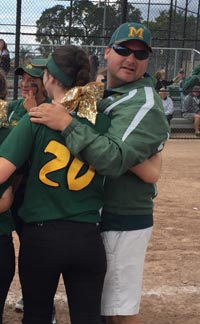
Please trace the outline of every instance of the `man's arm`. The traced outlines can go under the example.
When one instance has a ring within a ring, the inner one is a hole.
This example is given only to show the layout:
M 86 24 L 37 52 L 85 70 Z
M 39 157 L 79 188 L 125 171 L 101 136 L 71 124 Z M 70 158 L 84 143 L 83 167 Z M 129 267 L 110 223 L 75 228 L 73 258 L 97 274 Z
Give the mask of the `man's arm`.
M 140 163 L 156 153 L 159 145 L 163 142 L 167 140 L 169 133 L 169 128 L 161 105 L 160 98 L 156 97 L 152 88 L 144 88 L 139 91 L 134 90 L 129 92 L 121 101 L 121 97 L 116 97 L 115 101 L 109 101 L 110 107 L 114 107 L 110 114 L 111 124 L 106 133 L 102 135 L 89 126 L 81 123 L 80 121 L 76 120 L 69 115 L 62 106 L 57 104 L 48 106 L 44 105 L 31 109 L 30 113 L 31 121 L 41 123 L 58 130 L 62 130 L 62 135 L 65 137 L 66 145 L 70 151 L 74 156 L 81 155 L 81 157 L 93 166 L 100 174 L 114 176 L 118 176 L 126 171 L 132 166 Z M 63 130 L 66 125 L 67 127 Z
M 150 158 L 139 164 L 135 166 L 130 168 L 130 172 L 131 171 L 144 181 L 148 183 L 156 183 L 158 180 L 161 172 L 162 162 L 162 158 L 161 151 Z

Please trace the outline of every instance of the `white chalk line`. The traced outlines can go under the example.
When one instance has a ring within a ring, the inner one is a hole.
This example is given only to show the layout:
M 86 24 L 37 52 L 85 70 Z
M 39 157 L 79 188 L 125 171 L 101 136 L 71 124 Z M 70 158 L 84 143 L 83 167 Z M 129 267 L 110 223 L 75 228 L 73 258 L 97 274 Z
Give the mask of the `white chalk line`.
M 190 295 L 191 294 L 200 294 L 200 286 L 189 285 L 177 286 L 170 286 L 164 285 L 160 287 L 158 287 L 155 289 L 143 289 L 142 295 L 145 296 L 150 296 L 155 295 L 160 297 L 163 296 L 171 296 L 179 294 L 181 295 L 184 294 Z

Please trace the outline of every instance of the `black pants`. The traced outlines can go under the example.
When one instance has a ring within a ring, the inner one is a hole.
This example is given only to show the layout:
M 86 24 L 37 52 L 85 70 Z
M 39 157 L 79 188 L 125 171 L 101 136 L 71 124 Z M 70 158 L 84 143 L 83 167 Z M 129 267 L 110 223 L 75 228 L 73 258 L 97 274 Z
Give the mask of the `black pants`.
M 103 283 L 106 270 L 106 259 L 104 247 L 100 234 L 99 227 L 94 224 L 60 221 L 55 221 L 41 225 L 25 224 L 22 231 L 19 258 L 19 273 L 21 282 L 24 301 L 24 311 L 23 324 L 50 324 L 54 297 L 58 284 L 61 273 L 62 274 L 66 290 L 71 321 L 71 324 L 100 324 L 100 306 Z
M 14 247 L 12 239 L 12 235 L 4 235 L 0 236 L 0 324 L 2 324 L 2 319 L 4 306 L 7 295 L 9 288 L 14 276 L 15 270 L 15 258 Z

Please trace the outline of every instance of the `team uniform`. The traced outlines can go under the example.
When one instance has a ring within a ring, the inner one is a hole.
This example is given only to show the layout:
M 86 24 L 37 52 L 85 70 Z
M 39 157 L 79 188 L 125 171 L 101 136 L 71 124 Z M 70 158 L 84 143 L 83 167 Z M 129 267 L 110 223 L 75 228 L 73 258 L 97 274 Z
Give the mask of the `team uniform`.
M 53 300 L 61 272 L 66 286 L 72 323 L 97 323 L 91 319 L 84 318 L 88 308 L 94 317 L 101 311 L 92 306 L 99 304 L 106 266 L 105 250 L 100 236 L 98 223 L 100 219 L 99 211 L 103 203 L 103 177 L 97 174 L 94 168 L 78 159 L 73 157 L 65 146 L 64 139 L 60 133 L 43 126 L 31 122 L 27 113 L 9 135 L 1 146 L 0 155 L 10 161 L 19 169 L 25 161 L 30 160 L 30 167 L 23 204 L 18 213 L 24 224 L 20 240 L 19 271 L 24 300 L 25 310 L 23 322 L 30 324 L 35 323 L 35 317 L 38 313 L 38 304 L 41 309 L 48 307 L 49 317 L 41 318 L 41 323 L 50 323 L 53 304 Z M 106 122 L 100 123 L 106 128 Z M 21 139 L 23 137 L 23 145 Z
M 169 133 L 169 128 L 159 96 L 156 92 L 151 78 L 147 75 L 142 79 L 115 89 L 109 89 L 104 93 L 108 96 L 99 103 L 98 109 L 111 118 L 111 125 L 103 138 L 93 130 L 87 129 L 76 121 L 72 122 L 63 133 L 68 148 L 75 154 L 79 154 L 97 169 L 100 173 L 113 176 L 107 176 L 104 187 L 105 193 L 105 201 L 102 213 L 101 225 L 102 235 L 106 250 L 107 260 L 107 270 L 102 297 L 102 315 L 108 316 L 125 315 L 134 315 L 139 312 L 144 262 L 146 249 L 151 235 L 153 224 L 153 199 L 157 194 L 156 186 L 143 181 L 127 169 L 132 166 L 142 162 L 163 148 L 163 143 L 167 140 Z M 72 139 L 76 137 L 76 143 Z

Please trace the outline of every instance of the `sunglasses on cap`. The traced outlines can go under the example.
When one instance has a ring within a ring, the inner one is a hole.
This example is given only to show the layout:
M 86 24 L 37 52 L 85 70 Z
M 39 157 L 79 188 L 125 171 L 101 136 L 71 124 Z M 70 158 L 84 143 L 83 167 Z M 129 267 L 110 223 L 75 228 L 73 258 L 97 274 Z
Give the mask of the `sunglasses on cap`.
M 118 55 L 126 57 L 130 55 L 130 54 L 134 54 L 135 58 L 139 60 L 144 60 L 148 58 L 149 56 L 149 52 L 146 50 L 132 50 L 124 46 L 120 46 L 120 45 L 113 44 L 111 47 Z

